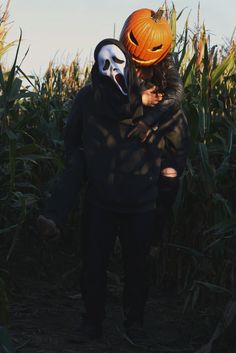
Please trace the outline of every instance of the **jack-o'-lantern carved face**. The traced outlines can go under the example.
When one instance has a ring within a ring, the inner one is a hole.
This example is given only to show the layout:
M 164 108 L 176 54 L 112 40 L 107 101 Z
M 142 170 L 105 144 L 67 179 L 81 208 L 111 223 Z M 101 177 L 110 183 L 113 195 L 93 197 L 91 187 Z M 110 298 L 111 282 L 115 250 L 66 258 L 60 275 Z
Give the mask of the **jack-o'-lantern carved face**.
M 150 9 L 144 8 L 133 12 L 126 20 L 121 32 L 120 37 L 121 42 L 122 42 L 131 55 L 132 59 L 140 66 L 149 66 L 159 62 L 168 54 L 171 48 L 172 38 L 172 34 L 170 26 L 165 18 L 162 17 L 164 11 L 161 9 L 156 12 Z

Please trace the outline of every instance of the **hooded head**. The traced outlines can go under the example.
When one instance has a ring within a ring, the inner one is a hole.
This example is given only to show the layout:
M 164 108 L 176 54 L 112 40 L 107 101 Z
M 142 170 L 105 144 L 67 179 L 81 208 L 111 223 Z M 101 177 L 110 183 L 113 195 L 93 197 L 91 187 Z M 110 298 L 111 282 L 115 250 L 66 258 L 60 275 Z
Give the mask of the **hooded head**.
M 108 78 L 112 80 L 116 87 L 120 90 L 123 95 L 127 95 L 127 60 L 123 51 L 116 45 L 111 43 L 112 44 L 107 44 L 100 46 L 95 52 L 95 61 L 97 61 L 99 74 Z
M 107 38 L 98 43 L 94 51 L 94 63 L 91 74 L 93 88 L 94 90 L 96 103 L 99 104 L 99 108 L 106 112 L 111 107 L 114 112 L 120 110 L 120 106 L 123 104 L 131 103 L 133 94 L 137 94 L 137 79 L 134 65 L 130 56 L 121 42 L 115 39 Z

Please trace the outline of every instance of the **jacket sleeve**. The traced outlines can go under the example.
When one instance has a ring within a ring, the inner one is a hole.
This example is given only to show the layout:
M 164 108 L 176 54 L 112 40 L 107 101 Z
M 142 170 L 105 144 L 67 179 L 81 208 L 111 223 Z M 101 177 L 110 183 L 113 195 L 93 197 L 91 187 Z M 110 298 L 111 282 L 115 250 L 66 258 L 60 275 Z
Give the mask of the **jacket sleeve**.
M 64 135 L 65 160 L 66 164 L 68 162 L 73 154 L 78 148 L 82 149 L 83 147 L 82 139 L 83 121 L 83 112 L 84 102 L 86 95 L 87 88 L 82 88 L 76 96 L 74 101 L 70 112 L 67 117 L 65 126 Z
M 62 226 L 66 224 L 69 215 L 72 209 L 76 206 L 78 206 L 79 195 L 81 190 L 84 179 L 84 167 L 83 154 L 80 153 L 79 149 L 75 149 L 69 161 L 65 166 L 63 173 L 59 176 L 56 184 L 51 192 L 50 197 L 46 201 L 45 207 L 43 213 L 46 217 L 53 220 L 58 226 Z
M 161 69 L 164 71 L 163 74 L 165 77 L 166 82 L 164 92 L 163 90 L 164 96 L 163 100 L 156 105 L 152 108 L 145 109 L 143 120 L 148 126 L 153 127 L 158 127 L 170 121 L 175 113 L 180 109 L 184 94 L 184 89 L 182 81 L 171 55 L 168 55 L 163 61 Z M 154 82 L 158 86 L 158 82 Z
M 67 221 L 69 213 L 76 203 L 83 184 L 86 179 L 86 174 L 85 161 L 82 140 L 83 102 L 85 95 L 83 88 L 76 97 L 67 119 L 64 135 L 65 153 L 65 165 L 63 173 L 59 177 L 57 184 L 46 202 L 45 208 L 43 214 L 47 217 L 55 221 L 58 226 L 64 225 Z
M 77 181 L 81 184 L 86 178 L 86 172 L 84 151 L 83 140 L 83 123 L 85 111 L 88 106 L 89 102 L 91 103 L 90 96 L 91 86 L 85 86 L 80 90 L 75 99 L 71 110 L 67 118 L 64 135 L 65 158 L 65 162 L 66 168 L 73 168 L 78 175 Z

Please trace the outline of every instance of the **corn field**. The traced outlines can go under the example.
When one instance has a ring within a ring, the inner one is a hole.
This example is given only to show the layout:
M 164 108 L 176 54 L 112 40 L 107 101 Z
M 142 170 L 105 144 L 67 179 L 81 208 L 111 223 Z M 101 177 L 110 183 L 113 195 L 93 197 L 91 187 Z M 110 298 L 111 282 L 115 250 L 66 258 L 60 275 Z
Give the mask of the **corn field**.
M 212 298 L 235 298 L 236 294 L 236 152 L 236 63 L 236 45 L 233 38 L 225 47 L 212 47 L 204 25 L 199 24 L 195 30 L 189 28 L 187 18 L 183 33 L 175 34 L 179 18 L 183 13 L 177 15 L 174 6 L 170 9 L 166 8 L 166 15 L 171 24 L 173 32 L 173 41 L 172 50 L 185 87 L 185 96 L 183 107 L 189 122 L 192 139 L 192 144 L 187 166 L 181 181 L 181 185 L 167 236 L 160 246 L 157 262 L 157 276 L 159 281 L 174 280 L 180 293 L 185 295 L 185 309 L 199 305 L 207 305 Z M 63 169 L 63 133 L 64 121 L 76 93 L 89 80 L 90 66 L 81 69 L 77 56 L 69 65 L 56 66 L 50 62 L 44 77 L 31 76 L 21 70 L 18 60 L 22 36 L 13 43 L 6 43 L 8 27 L 8 6 L 0 16 L 0 187 L 0 231 L 2 244 L 6 249 L 6 261 L 10 261 L 15 249 L 15 244 L 20 240 L 22 232 L 27 233 L 34 222 L 42 203 L 50 188 L 52 179 Z M 15 59 L 9 68 L 2 66 L 4 55 L 13 44 L 15 48 Z

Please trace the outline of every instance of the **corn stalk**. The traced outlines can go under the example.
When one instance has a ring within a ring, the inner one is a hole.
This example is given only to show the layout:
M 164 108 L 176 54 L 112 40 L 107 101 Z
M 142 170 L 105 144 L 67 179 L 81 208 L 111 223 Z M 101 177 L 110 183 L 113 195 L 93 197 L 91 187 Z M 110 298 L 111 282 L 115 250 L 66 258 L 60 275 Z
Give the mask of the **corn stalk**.
M 176 37 L 176 46 L 173 50 L 183 81 L 185 89 L 185 99 L 183 103 L 183 107 L 189 122 L 192 139 L 192 144 L 186 170 L 182 178 L 180 190 L 174 210 L 174 219 L 168 241 L 168 250 L 165 255 L 164 273 L 174 273 L 179 291 L 186 294 L 185 309 L 203 303 L 210 297 L 234 298 L 236 294 L 235 270 L 236 230 L 235 226 L 236 204 L 235 192 L 236 154 L 236 90 L 235 86 L 236 70 L 235 58 L 236 54 L 235 44 L 232 39 L 228 48 L 223 51 L 210 46 L 205 26 L 199 23 L 195 32 L 189 29 L 187 17 L 183 33 Z M 174 5 L 171 14 L 173 12 L 172 21 L 177 20 Z M 172 28 L 176 27 L 172 22 Z

